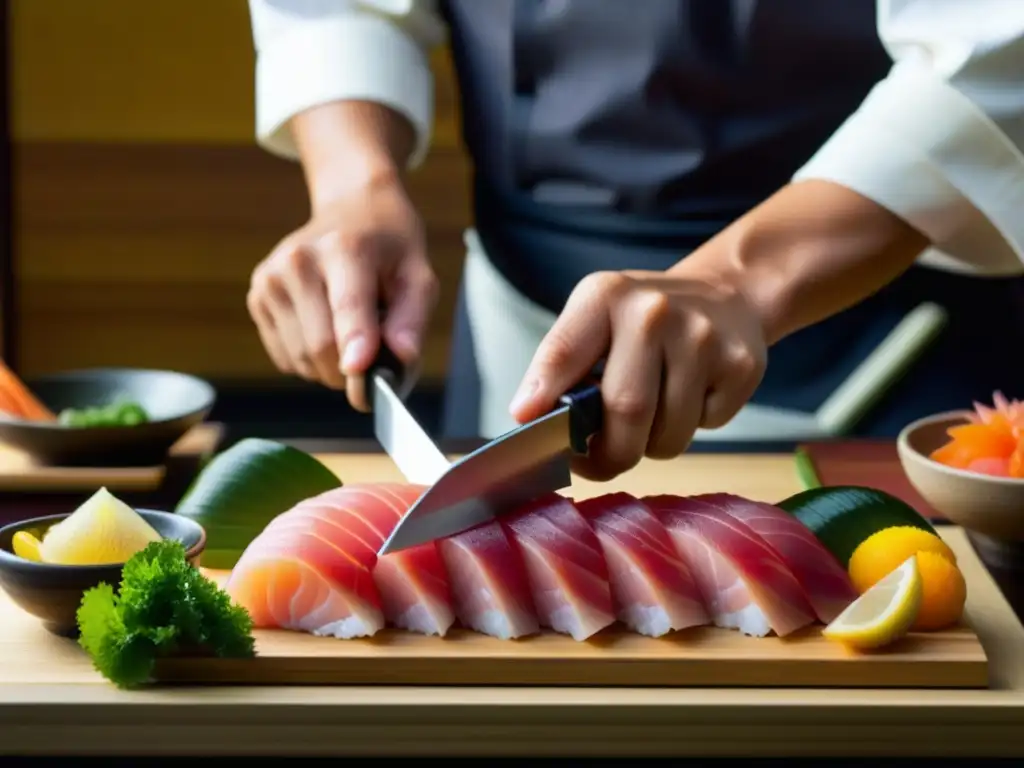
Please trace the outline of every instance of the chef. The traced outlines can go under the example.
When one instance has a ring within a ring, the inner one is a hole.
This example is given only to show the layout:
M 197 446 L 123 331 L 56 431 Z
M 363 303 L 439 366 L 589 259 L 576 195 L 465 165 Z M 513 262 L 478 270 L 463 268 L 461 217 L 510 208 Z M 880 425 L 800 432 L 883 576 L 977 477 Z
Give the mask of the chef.
M 257 134 L 262 147 L 303 164 L 311 205 L 310 220 L 283 240 L 254 270 L 247 303 L 265 348 L 279 369 L 347 391 L 354 406 L 365 408 L 362 376 L 381 342 L 415 365 L 438 291 L 423 227 L 403 181 L 429 151 L 434 103 L 428 52 L 448 39 L 461 91 L 464 138 L 473 163 L 475 227 L 469 231 L 447 391 L 446 433 L 493 436 L 544 412 L 602 359 L 606 425 L 577 471 L 607 480 L 647 457 L 668 458 L 685 451 L 697 430 L 723 427 L 748 401 L 812 411 L 902 318 L 924 300 L 942 304 L 950 318 L 935 342 L 854 428 L 856 434 L 890 434 L 915 417 L 1023 385 L 1024 305 L 1018 280 L 1024 254 L 1024 3 L 1020 0 L 452 0 L 250 0 L 255 42 Z M 378 325 L 378 300 L 388 308 Z

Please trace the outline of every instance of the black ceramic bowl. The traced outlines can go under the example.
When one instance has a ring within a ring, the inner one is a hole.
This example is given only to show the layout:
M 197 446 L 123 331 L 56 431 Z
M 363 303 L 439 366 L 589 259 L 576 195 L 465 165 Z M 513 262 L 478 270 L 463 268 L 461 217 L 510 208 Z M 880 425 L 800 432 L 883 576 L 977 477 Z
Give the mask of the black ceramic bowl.
M 56 414 L 64 409 L 106 405 L 119 398 L 129 399 L 139 403 L 152 419 L 147 423 L 131 426 L 101 427 L 73 427 L 52 423 L 33 422 L 0 416 L 0 441 L 24 452 L 41 464 L 52 466 L 97 466 L 120 467 L 157 465 L 164 461 L 171 446 L 190 429 L 204 420 L 214 405 L 216 393 L 209 383 L 190 375 L 168 371 L 136 369 L 99 368 L 61 373 L 35 379 L 27 383 L 34 394 Z
M 68 517 L 69 513 L 23 520 L 0 528 L 0 585 L 15 603 L 31 615 L 38 617 L 49 631 L 65 636 L 77 635 L 77 621 L 76 614 L 84 592 L 102 582 L 107 582 L 116 589 L 120 582 L 123 564 L 93 565 L 60 565 L 30 561 L 13 554 L 12 540 L 16 532 L 27 530 L 40 538 L 50 526 Z M 139 514 L 165 539 L 175 539 L 183 543 L 189 562 L 198 567 L 201 555 L 206 545 L 206 533 L 199 524 L 188 518 L 165 512 L 138 509 Z

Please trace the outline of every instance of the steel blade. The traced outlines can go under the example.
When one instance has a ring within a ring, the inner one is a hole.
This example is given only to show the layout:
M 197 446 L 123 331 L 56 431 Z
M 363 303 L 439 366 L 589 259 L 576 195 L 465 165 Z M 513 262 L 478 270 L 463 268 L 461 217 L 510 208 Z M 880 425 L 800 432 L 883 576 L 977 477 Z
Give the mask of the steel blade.
M 373 376 L 374 393 L 373 410 L 375 436 L 395 464 L 410 483 L 432 485 L 448 471 L 451 464 L 431 438 L 416 420 L 385 378 Z
M 542 495 L 563 489 L 571 484 L 569 432 L 569 408 L 560 408 L 535 421 L 507 433 L 458 461 L 420 497 L 398 524 L 379 552 L 382 555 L 455 534 L 499 517 Z

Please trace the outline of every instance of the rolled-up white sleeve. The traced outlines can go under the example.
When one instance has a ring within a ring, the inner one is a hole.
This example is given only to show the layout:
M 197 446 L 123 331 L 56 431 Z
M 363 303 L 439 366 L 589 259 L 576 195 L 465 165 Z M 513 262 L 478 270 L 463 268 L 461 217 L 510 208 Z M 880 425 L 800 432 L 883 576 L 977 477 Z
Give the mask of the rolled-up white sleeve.
M 444 41 L 445 28 L 432 0 L 249 0 L 256 55 L 256 136 L 261 146 L 278 155 L 295 160 L 297 151 L 289 126 L 291 118 L 309 108 L 334 101 L 359 100 L 382 104 L 407 117 L 416 132 L 416 145 L 409 166 L 417 166 L 428 150 L 433 125 L 433 78 L 429 61 L 429 50 Z
M 934 247 L 921 257 L 922 262 L 947 269 L 1004 275 L 1024 273 L 1024 0 L 878 0 L 878 34 L 895 62 L 888 76 L 875 87 L 859 108 L 794 177 L 825 179 L 846 186 L 889 209 L 930 238 Z

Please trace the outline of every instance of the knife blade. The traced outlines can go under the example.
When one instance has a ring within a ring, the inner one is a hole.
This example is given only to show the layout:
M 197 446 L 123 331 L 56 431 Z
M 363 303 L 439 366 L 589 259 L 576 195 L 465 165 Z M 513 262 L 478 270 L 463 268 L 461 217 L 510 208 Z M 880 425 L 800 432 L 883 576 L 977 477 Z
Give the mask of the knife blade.
M 382 555 L 462 532 L 479 524 L 495 519 L 540 496 L 563 489 L 571 484 L 570 461 L 574 454 L 586 454 L 588 440 L 601 429 L 603 406 L 599 387 L 588 382 L 563 396 L 558 407 L 542 417 L 512 430 L 457 461 L 427 490 L 402 518 L 377 554 Z
M 382 344 L 379 352 L 368 372 L 369 387 L 367 393 L 373 416 L 375 436 L 394 463 L 410 483 L 431 486 L 450 469 L 450 462 L 408 409 L 404 401 L 412 387 L 413 377 L 393 353 Z

